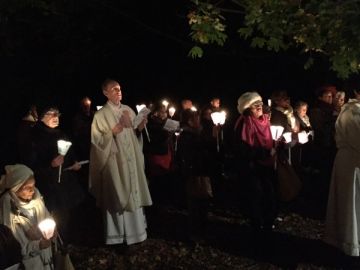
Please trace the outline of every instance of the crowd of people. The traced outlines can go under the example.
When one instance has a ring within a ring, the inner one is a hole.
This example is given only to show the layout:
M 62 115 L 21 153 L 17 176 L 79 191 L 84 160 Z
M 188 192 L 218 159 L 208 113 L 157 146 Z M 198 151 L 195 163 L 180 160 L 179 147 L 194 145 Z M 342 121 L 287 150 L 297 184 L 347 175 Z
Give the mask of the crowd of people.
M 286 203 L 296 199 L 301 189 L 301 177 L 305 172 L 315 175 L 322 182 L 318 195 L 327 207 L 326 216 L 325 242 L 338 248 L 348 256 L 359 256 L 359 245 L 360 221 L 357 214 L 359 210 L 360 148 L 358 137 L 360 133 L 360 92 L 354 90 L 349 97 L 330 84 L 317 88 L 315 104 L 300 100 L 293 104 L 287 92 L 282 90 L 273 92 L 267 103 L 257 91 L 242 92 L 237 102 L 238 118 L 233 122 L 215 122 L 215 113 L 223 112 L 220 97 L 214 97 L 202 108 L 195 108 L 190 99 L 182 100 L 180 110 L 170 112 L 169 103 L 153 103 L 135 113 L 131 107 L 122 103 L 122 91 L 120 83 L 107 78 L 100 89 L 108 101 L 96 111 L 92 109 L 90 98 L 84 97 L 80 102 L 80 111 L 73 117 L 72 130 L 67 133 L 59 128 L 61 114 L 56 104 L 33 105 L 20 122 L 17 135 L 17 164 L 7 165 L 0 182 L 0 198 L 1 250 L 6 250 L 1 257 L 0 268 L 4 269 L 18 263 L 17 269 L 53 269 L 52 244 L 60 235 L 65 245 L 72 242 L 70 230 L 76 228 L 77 216 L 89 202 L 88 197 L 93 198 L 100 210 L 104 226 L 104 241 L 106 245 L 121 246 L 139 243 L 146 239 L 148 223 L 145 215 L 155 215 L 158 205 L 176 200 L 183 201 L 188 211 L 188 235 L 190 241 L 200 241 L 206 231 L 208 205 L 221 191 L 218 187 L 220 178 L 226 175 L 225 164 L 231 158 L 231 167 L 244 194 L 243 209 L 255 234 L 272 232 L 279 209 L 279 202 Z M 56 222 L 56 230 L 52 238 L 45 238 L 38 227 L 39 222 L 50 217 Z M 60 149 L 59 141 L 64 141 L 71 145 L 65 152 Z

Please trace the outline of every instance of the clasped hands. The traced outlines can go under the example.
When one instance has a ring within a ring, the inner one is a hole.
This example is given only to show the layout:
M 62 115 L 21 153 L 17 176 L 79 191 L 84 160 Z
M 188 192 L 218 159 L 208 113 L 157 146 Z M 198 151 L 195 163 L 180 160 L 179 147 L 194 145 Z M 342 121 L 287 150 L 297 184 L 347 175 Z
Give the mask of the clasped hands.
M 122 132 L 124 128 L 132 128 L 132 122 L 130 116 L 129 111 L 125 110 L 122 115 L 118 123 L 112 128 L 112 132 L 114 136 L 115 136 L 121 132 Z M 137 129 L 140 131 L 144 128 L 147 122 L 147 120 L 145 117 L 139 125 L 138 125 Z

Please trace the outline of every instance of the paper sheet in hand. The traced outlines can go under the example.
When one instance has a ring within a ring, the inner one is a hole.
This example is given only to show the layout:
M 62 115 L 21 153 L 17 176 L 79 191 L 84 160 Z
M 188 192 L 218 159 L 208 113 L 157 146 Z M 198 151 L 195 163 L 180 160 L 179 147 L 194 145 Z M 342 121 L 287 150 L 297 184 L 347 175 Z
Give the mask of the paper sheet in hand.
M 144 108 L 140 110 L 140 111 L 136 116 L 133 121 L 133 125 L 135 128 L 138 127 L 138 126 L 147 116 L 151 111 L 148 108 L 144 107 Z
M 84 161 L 79 161 L 78 163 L 79 165 L 83 165 L 89 163 L 89 160 L 82 160 Z M 68 170 L 73 166 L 70 166 L 66 168 L 65 167 L 64 171 Z
M 83 165 L 89 163 L 89 160 L 85 160 L 77 162 L 81 165 Z
M 173 131 L 179 130 L 180 126 L 180 122 L 175 120 L 169 119 L 167 119 L 163 128 L 168 131 L 171 132 L 175 132 Z

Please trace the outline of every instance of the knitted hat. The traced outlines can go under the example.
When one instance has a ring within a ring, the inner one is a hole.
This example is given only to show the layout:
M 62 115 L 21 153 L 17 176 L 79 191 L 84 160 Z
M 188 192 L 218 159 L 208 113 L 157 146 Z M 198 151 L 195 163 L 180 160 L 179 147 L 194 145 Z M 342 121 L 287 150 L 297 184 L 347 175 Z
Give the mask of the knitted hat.
M 45 115 L 47 113 L 51 111 L 56 111 L 58 112 L 59 110 L 57 106 L 55 105 L 38 105 L 38 110 L 37 108 L 39 119 L 41 120 Z
M 262 99 L 260 95 L 256 92 L 246 92 L 240 96 L 238 100 L 238 104 L 237 108 L 240 114 L 241 114 L 255 102 L 258 101 L 262 101 Z
M 34 174 L 32 170 L 28 167 L 22 164 L 16 164 L 14 165 L 6 165 L 5 167 L 6 175 L 1 176 L 0 185 L 0 191 L 7 190 L 5 189 L 10 189 L 14 192 L 16 192 L 23 184 L 26 180 L 30 178 Z

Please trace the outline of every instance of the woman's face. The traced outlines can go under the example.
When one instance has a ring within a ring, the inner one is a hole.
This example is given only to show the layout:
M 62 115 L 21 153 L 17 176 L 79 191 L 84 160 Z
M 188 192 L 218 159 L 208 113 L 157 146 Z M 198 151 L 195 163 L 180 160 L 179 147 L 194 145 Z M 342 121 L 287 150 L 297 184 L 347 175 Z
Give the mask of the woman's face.
M 23 201 L 29 201 L 33 199 L 33 196 L 35 192 L 35 181 L 34 177 L 31 177 L 22 185 L 16 193 L 15 193 L 18 198 Z
M 45 125 L 51 128 L 56 128 L 59 124 L 59 118 L 61 114 L 60 115 L 59 111 L 53 110 L 46 112 L 42 119 L 41 120 Z
M 251 115 L 256 118 L 258 118 L 262 116 L 263 114 L 263 102 L 261 101 L 257 101 L 255 102 L 249 107 L 250 109 Z
M 297 112 L 298 116 L 302 118 L 305 117 L 305 116 L 307 112 L 307 107 L 306 105 L 302 105 L 304 106 L 299 106 L 301 107 L 297 108 Z
M 335 99 L 335 106 L 342 107 L 344 105 L 345 101 L 345 97 L 341 95 L 339 97 Z

